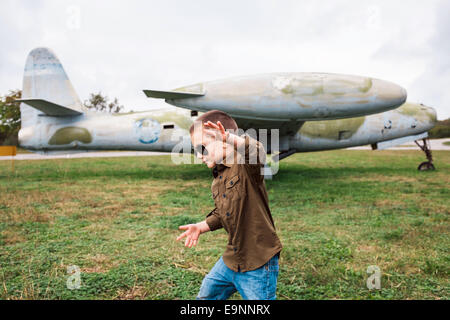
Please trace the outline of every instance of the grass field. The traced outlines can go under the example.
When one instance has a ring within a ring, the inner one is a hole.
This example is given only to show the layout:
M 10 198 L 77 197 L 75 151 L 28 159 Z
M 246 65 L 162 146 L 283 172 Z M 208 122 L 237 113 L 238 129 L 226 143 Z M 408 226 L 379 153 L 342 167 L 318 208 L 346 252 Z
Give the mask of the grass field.
M 16 161 L 14 175 L 11 170 L 9 161 L 0 161 L 0 299 L 194 299 L 203 278 L 221 255 L 227 242 L 227 234 L 222 230 L 202 235 L 198 247 L 189 250 L 175 240 L 178 225 L 200 221 L 214 207 L 210 193 L 211 173 L 204 165 L 173 165 L 169 156 L 109 158 L 33 161 Z M 272 180 L 266 182 L 275 224 L 284 248 L 281 255 L 277 294 L 280 299 L 450 299 L 449 273 L 450 151 L 433 151 L 437 170 L 433 172 L 417 172 L 416 167 L 425 159 L 420 151 L 343 151 L 297 154 L 282 161 L 279 174 Z M 381 290 L 369 291 L 366 286 L 367 267 L 374 264 L 382 270 Z M 67 268 L 76 264 L 81 270 L 81 287 L 77 290 L 66 289 Z M 236 293 L 232 298 L 241 299 Z

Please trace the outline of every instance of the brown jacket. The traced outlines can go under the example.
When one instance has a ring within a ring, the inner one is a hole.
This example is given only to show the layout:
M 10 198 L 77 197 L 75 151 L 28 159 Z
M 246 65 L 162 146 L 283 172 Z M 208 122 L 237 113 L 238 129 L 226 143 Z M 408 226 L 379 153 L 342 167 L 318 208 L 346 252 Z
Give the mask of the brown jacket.
M 213 198 L 215 202 L 215 208 L 207 215 L 206 222 L 212 231 L 223 227 L 229 235 L 228 244 L 222 259 L 231 270 L 244 272 L 259 268 L 283 249 L 276 232 L 273 219 L 270 212 L 264 178 L 261 171 L 265 161 L 265 152 L 261 143 L 245 134 L 245 164 L 236 163 L 232 164 L 223 163 L 216 166 L 213 170 L 214 179 L 211 188 Z M 255 152 L 260 156 L 256 157 Z M 252 159 L 256 159 L 252 164 Z

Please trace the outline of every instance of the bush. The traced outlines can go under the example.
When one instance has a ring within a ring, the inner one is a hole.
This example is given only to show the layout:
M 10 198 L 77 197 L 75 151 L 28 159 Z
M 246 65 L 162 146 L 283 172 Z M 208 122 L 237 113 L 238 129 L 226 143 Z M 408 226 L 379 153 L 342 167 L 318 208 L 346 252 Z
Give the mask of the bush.
M 433 139 L 448 138 L 450 137 L 450 117 L 449 119 L 440 121 L 438 121 L 435 127 L 429 131 L 429 138 Z

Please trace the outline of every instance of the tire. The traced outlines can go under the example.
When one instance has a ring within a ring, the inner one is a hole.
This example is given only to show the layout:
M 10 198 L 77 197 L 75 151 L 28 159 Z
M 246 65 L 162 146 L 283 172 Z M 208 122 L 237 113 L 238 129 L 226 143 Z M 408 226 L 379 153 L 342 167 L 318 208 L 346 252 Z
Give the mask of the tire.
M 435 169 L 434 165 L 430 162 L 425 162 L 421 163 L 418 167 L 419 172 L 420 171 L 424 171 L 435 170 Z

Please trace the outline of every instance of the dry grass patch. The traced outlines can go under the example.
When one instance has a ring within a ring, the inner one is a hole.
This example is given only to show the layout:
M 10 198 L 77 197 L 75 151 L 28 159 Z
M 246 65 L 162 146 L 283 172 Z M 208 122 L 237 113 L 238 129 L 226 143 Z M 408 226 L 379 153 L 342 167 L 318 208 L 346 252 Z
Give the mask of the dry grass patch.
M 374 204 L 378 207 L 383 207 L 396 208 L 400 208 L 404 206 L 404 201 L 397 200 L 391 199 L 382 199 L 380 200 L 376 200 Z
M 142 286 L 133 286 L 133 288 L 129 289 L 121 289 L 117 291 L 116 297 L 114 297 L 114 299 L 119 300 L 140 300 L 145 299 L 148 295 L 148 291 Z
M 18 232 L 10 230 L 3 230 L 1 234 L 3 241 L 6 245 L 11 245 L 22 242 L 26 241 L 26 239 L 21 235 Z
M 392 175 L 394 176 L 382 175 L 378 175 L 370 174 L 372 175 L 363 176 L 359 176 L 349 177 L 345 179 L 350 181 L 367 182 L 394 182 L 392 183 L 405 182 L 414 183 L 419 181 L 418 179 L 414 177 L 402 176 Z
M 371 253 L 379 251 L 381 249 L 377 246 L 373 245 L 361 245 L 356 248 L 357 253 L 358 252 L 360 252 Z

